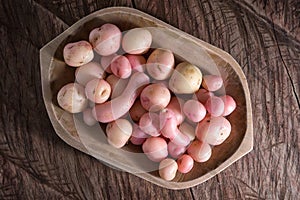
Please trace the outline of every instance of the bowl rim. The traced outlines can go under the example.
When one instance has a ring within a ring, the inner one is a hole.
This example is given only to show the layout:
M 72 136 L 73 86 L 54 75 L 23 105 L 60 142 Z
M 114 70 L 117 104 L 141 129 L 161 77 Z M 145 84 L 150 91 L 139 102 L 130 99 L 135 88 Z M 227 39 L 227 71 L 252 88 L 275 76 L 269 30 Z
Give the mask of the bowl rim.
M 155 25 L 168 28 L 171 31 L 181 35 L 186 39 L 199 45 L 206 50 L 221 57 L 231 66 L 239 78 L 244 91 L 246 107 L 246 129 L 245 134 L 237 150 L 227 159 L 214 169 L 195 179 L 183 182 L 169 182 L 148 173 L 138 174 L 132 174 L 160 186 L 170 189 L 184 189 L 195 186 L 208 180 L 228 167 L 253 149 L 253 132 L 252 111 L 250 94 L 246 78 L 240 66 L 233 58 L 230 54 L 204 41 L 174 27 L 150 15 L 136 9 L 127 7 L 109 7 L 94 12 L 86 16 L 79 20 L 45 45 L 40 50 L 40 65 L 41 73 L 42 93 L 47 112 L 57 135 L 69 145 L 89 155 L 90 155 L 87 149 L 82 144 L 78 138 L 72 137 L 69 133 L 65 134 L 60 134 L 63 132 L 67 132 L 59 123 L 54 113 L 54 108 L 51 101 L 52 98 L 50 84 L 50 67 L 53 60 L 52 57 L 58 45 L 69 35 L 83 24 L 91 20 L 95 17 L 103 15 L 121 13 L 133 15 L 137 17 L 147 18 L 145 19 L 152 21 Z M 117 162 L 113 162 L 109 163 L 116 167 Z M 100 162 L 105 162 L 108 160 L 104 158 Z

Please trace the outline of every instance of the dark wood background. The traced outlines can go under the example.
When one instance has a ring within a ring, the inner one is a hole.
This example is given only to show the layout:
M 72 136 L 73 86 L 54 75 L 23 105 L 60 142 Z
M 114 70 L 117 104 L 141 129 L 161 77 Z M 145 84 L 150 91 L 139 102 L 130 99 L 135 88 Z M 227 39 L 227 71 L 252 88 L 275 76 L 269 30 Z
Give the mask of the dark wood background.
M 178 0 L 116 0 L 110 1 L 78 0 L 0 0 L 0 114 L 0 199 L 175 199 L 300 199 L 300 122 L 300 91 L 300 0 L 192 0 L 188 1 Z M 160 19 L 186 32 L 229 52 L 241 66 L 248 80 L 252 100 L 254 127 L 254 150 L 221 173 L 208 181 L 193 188 L 177 191 L 168 190 L 157 186 L 130 174 L 109 168 L 95 159 L 70 147 L 55 134 L 45 109 L 42 97 L 39 60 L 39 49 L 79 19 L 99 9 L 110 6 L 127 6 L 136 8 Z

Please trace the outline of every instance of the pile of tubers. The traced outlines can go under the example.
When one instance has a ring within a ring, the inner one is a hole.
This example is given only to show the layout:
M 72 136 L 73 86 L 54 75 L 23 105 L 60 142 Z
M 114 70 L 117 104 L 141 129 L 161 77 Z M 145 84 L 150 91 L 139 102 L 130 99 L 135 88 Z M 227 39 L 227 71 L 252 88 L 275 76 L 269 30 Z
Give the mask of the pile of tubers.
M 107 142 L 116 148 L 121 148 L 129 142 L 135 145 L 142 145 L 142 150 L 151 161 L 159 162 L 159 173 L 162 178 L 169 181 L 175 178 L 177 171 L 181 173 L 189 173 L 193 167 L 194 162 L 206 162 L 212 156 L 212 147 L 221 144 L 229 137 L 231 130 L 230 122 L 225 118 L 236 109 L 236 102 L 230 95 L 217 96 L 215 92 L 223 88 L 223 81 L 221 76 L 208 74 L 203 76 L 200 68 L 186 61 L 175 64 L 176 60 L 171 50 L 161 48 L 151 49 L 152 35 L 146 28 L 134 28 L 123 33 L 116 25 L 107 23 L 92 30 L 89 35 L 89 41 L 80 41 L 69 43 L 64 47 L 63 54 L 65 63 L 72 67 L 76 67 L 75 82 L 67 84 L 60 89 L 57 96 L 58 103 L 61 108 L 71 113 L 83 113 L 83 120 L 88 126 L 92 126 L 99 122 L 107 124 L 106 128 Z M 101 60 L 97 62 L 94 57 L 95 53 L 101 56 Z

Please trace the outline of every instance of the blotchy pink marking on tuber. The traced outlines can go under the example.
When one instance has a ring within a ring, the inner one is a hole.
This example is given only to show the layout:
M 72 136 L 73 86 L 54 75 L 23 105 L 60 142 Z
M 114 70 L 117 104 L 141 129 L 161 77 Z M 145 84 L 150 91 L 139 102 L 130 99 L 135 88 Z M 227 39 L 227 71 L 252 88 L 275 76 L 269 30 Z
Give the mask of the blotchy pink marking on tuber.
M 164 137 L 169 138 L 171 142 L 177 145 L 182 146 L 187 146 L 190 142 L 190 141 L 189 137 L 182 133 L 181 132 L 177 127 L 177 120 L 175 115 L 173 111 L 167 108 L 167 109 L 162 110 L 161 114 L 160 112 L 160 116 L 161 128 L 162 126 L 161 132 Z
M 96 118 L 99 122 L 106 123 L 113 121 L 119 118 L 128 112 L 129 110 L 132 106 L 135 100 L 139 94 L 139 88 L 147 84 L 149 84 L 150 80 L 148 76 L 145 74 L 141 72 L 135 72 L 131 77 L 129 81 L 127 86 L 121 95 L 117 97 L 110 101 L 95 106 L 94 111 L 93 111 L 96 116 Z
M 148 113 L 143 114 L 139 121 L 139 128 L 144 132 L 149 135 L 154 136 L 156 137 L 160 135 L 159 130 L 160 132 L 160 122 L 159 115 L 155 113 L 150 112 L 146 112 Z

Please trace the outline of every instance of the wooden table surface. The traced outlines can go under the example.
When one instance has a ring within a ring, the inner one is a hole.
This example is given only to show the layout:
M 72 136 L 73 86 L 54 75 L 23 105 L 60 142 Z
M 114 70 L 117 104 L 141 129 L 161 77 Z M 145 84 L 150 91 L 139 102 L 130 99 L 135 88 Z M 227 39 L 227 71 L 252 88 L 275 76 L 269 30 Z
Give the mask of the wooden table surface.
M 214 0 L 210 1 L 204 0 L 149 0 L 115 0 L 111 1 L 81 0 L 0 0 L 0 76 L 0 115 L 0 199 L 168 199 L 300 199 L 300 108 L 300 4 L 299 0 Z M 254 150 L 213 178 L 204 183 L 189 189 L 174 191 L 162 188 L 130 174 L 113 169 L 67 145 L 56 135 L 48 117 L 42 98 L 39 57 L 39 49 L 79 19 L 97 10 L 112 6 L 124 6 L 133 7 L 152 15 L 184 31 L 218 47 L 230 53 L 241 66 L 248 80 L 253 110 L 254 134 Z

